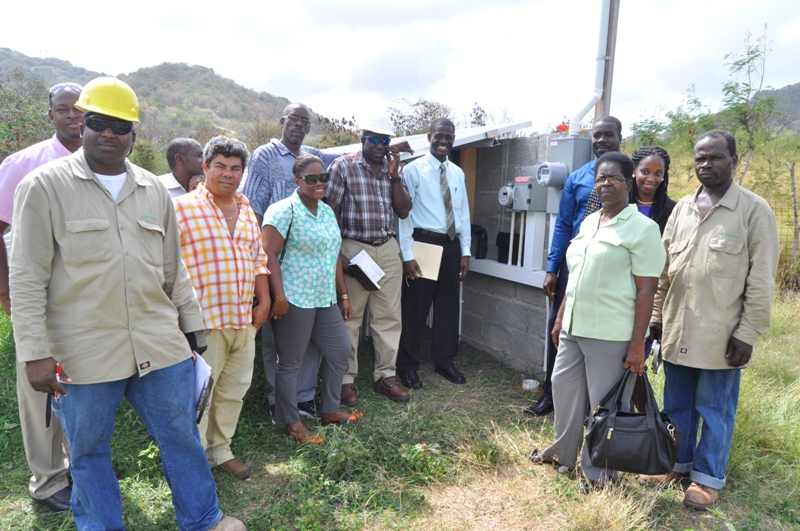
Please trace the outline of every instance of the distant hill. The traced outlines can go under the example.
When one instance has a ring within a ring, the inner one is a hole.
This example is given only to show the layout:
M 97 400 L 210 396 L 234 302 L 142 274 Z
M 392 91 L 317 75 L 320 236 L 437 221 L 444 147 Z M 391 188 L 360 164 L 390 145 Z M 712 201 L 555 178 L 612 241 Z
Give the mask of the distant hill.
M 84 84 L 94 78 L 108 74 L 91 71 L 81 67 L 74 66 L 70 62 L 54 58 L 36 58 L 27 56 L 19 52 L 5 48 L 0 48 L 0 70 L 7 72 L 19 67 L 25 68 L 43 79 L 44 83 L 48 87 L 60 82 L 69 81 Z
M 763 91 L 764 95 L 776 98 L 776 109 L 792 120 L 788 127 L 796 132 L 800 132 L 800 83 L 796 83 L 776 90 Z

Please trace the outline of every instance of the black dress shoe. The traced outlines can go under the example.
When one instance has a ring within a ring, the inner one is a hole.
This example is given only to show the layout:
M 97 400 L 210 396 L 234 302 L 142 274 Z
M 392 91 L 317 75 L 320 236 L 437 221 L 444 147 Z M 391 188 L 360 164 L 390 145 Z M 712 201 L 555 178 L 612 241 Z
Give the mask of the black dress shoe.
M 415 389 L 421 389 L 423 386 L 421 381 L 416 370 L 397 370 L 397 375 L 402 383 L 406 388 Z
M 71 494 L 72 490 L 70 486 L 68 486 L 49 497 L 44 499 L 38 499 L 34 498 L 35 502 L 45 507 L 54 512 L 63 512 L 71 509 Z
M 457 384 L 465 384 L 466 380 L 463 374 L 454 367 L 446 368 L 435 367 L 435 372 L 439 374 L 451 382 Z
M 554 405 L 552 397 L 548 395 L 542 395 L 537 402 L 528 408 L 524 410 L 524 414 L 525 413 L 532 416 L 544 416 L 554 411 Z

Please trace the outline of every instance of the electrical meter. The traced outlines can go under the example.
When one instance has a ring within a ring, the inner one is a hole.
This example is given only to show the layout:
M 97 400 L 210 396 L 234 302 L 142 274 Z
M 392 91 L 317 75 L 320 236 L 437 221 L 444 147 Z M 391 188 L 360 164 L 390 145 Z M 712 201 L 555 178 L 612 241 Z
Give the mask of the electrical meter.
M 514 184 L 510 183 L 506 186 L 504 186 L 499 189 L 497 198 L 500 205 L 504 207 L 511 207 L 513 200 L 513 185 Z
M 538 165 L 536 171 L 536 180 L 540 186 L 558 188 L 563 187 L 569 173 L 566 163 L 560 162 L 545 162 Z

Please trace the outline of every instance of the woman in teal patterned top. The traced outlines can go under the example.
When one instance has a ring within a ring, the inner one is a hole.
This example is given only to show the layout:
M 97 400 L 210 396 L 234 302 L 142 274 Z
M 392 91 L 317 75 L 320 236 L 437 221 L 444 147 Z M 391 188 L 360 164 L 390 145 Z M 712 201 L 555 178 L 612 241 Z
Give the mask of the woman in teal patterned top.
M 329 177 L 320 158 L 312 155 L 302 155 L 295 162 L 293 168 L 297 189 L 293 195 L 270 206 L 265 213 L 262 230 L 265 250 L 269 258 L 271 292 L 274 299 L 270 315 L 278 357 L 276 380 L 276 421 L 285 424 L 285 433 L 299 442 L 320 443 L 323 439 L 301 423 L 296 403 L 297 376 L 309 341 L 313 341 L 320 349 L 327 362 L 323 368 L 322 424 L 355 422 L 364 416 L 360 412 L 350 413 L 339 410 L 343 375 L 346 370 L 351 347 L 344 323 L 353 315 L 341 264 L 338 259 L 341 237 L 336 217 L 328 205 L 321 201 L 327 190 Z M 337 305 L 337 290 L 342 306 Z

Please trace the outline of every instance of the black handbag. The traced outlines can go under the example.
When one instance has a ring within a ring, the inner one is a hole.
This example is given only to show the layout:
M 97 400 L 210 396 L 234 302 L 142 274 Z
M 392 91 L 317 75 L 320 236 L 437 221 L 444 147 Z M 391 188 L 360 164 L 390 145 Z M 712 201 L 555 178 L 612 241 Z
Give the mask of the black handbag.
M 620 381 L 601 402 L 593 413 L 586 436 L 586 444 L 592 465 L 600 468 L 649 475 L 666 474 L 672 471 L 681 445 L 681 430 L 674 425 L 666 413 L 658 410 L 654 394 L 646 373 L 643 376 L 647 394 L 645 413 L 621 411 L 621 406 L 628 382 L 632 385 L 635 380 L 636 375 L 627 370 Z

